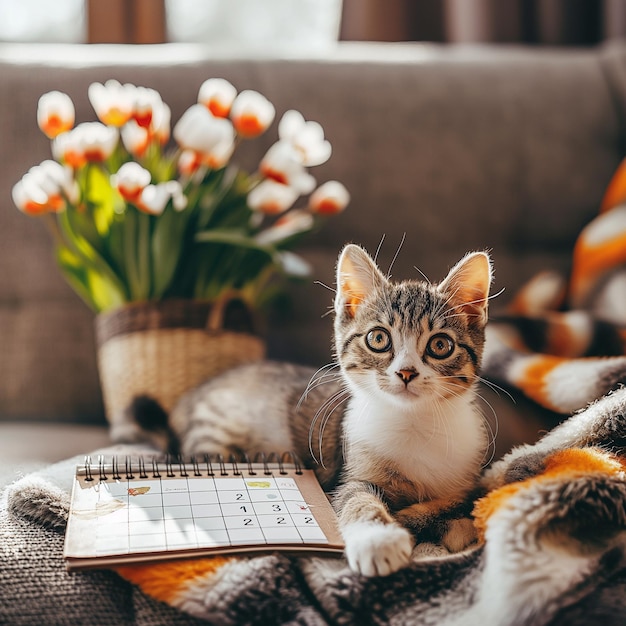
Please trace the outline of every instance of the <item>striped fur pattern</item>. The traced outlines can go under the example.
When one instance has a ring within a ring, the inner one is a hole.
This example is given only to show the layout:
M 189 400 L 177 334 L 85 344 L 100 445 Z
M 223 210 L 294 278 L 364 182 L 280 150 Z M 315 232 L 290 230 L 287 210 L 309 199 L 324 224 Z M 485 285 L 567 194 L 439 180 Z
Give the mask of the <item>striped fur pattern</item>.
M 536 402 L 557 413 L 568 414 L 584 407 L 589 403 L 626 383 L 626 160 L 617 171 L 603 200 L 600 215 L 583 229 L 574 248 L 569 280 L 551 271 L 542 272 L 527 283 L 510 303 L 506 314 L 491 320 L 488 330 L 483 372 L 487 378 L 517 389 Z
M 462 550 L 476 539 L 469 515 L 468 495 L 476 488 L 489 443 L 483 416 L 475 404 L 475 389 L 483 348 L 491 268 L 487 254 L 472 253 L 459 262 L 440 285 L 419 281 L 393 283 L 384 276 L 369 255 L 357 245 L 347 245 L 338 260 L 334 331 L 336 362 L 316 372 L 301 366 L 271 362 L 249 365 L 229 371 L 185 395 L 170 414 L 169 427 L 176 433 L 183 455 L 256 453 L 260 451 L 292 449 L 316 472 L 325 490 L 333 490 L 349 563 L 358 572 L 368 575 L 388 574 L 408 564 L 415 542 L 436 538 L 452 551 Z

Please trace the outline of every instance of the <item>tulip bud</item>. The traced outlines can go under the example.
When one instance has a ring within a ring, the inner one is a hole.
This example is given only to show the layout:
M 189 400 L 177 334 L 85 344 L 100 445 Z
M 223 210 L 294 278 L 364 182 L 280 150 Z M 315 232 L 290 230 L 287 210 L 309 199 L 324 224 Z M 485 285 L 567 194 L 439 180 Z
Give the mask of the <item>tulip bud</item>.
M 139 157 L 143 156 L 149 144 L 150 137 L 147 129 L 141 126 L 134 120 L 130 120 L 121 128 L 121 136 L 122 142 L 127 151 L 132 155 Z
M 312 121 L 305 121 L 304 117 L 297 111 L 289 110 L 282 117 L 278 127 L 279 140 L 289 142 L 295 149 L 300 156 L 301 162 L 304 166 L 310 167 L 319 165 L 325 162 L 330 158 L 332 150 L 330 143 L 324 139 L 324 132 L 322 127 L 319 123 Z
M 117 129 L 113 127 L 106 126 L 98 122 L 84 122 L 71 130 L 56 137 L 52 146 L 53 153 L 56 158 L 75 168 L 82 166 L 87 162 L 101 162 L 105 160 L 111 155 L 117 144 L 119 135 Z
M 213 116 L 203 105 L 197 104 L 187 109 L 174 128 L 174 136 L 176 140 L 183 149 L 191 150 L 203 154 L 209 154 L 218 144 L 234 142 L 234 132 L 232 124 L 227 120 Z
M 151 175 L 149 171 L 145 169 L 135 162 L 129 162 L 122 165 L 114 176 L 111 177 L 111 181 L 125 200 L 130 202 L 137 203 L 144 188 L 150 184 L 151 180 Z
M 41 130 L 51 139 L 69 130 L 73 127 L 75 119 L 75 109 L 72 101 L 67 94 L 57 91 L 51 91 L 41 96 L 38 103 L 37 114 L 37 121 Z
M 59 212 L 65 209 L 67 200 L 77 203 L 79 196 L 78 186 L 72 175 L 72 170 L 48 159 L 37 166 L 32 167 L 12 189 L 12 197 L 18 209 L 29 215 L 38 215 L 49 212 Z
M 245 90 L 240 93 L 233 102 L 230 114 L 231 119 L 236 130 L 239 135 L 245 138 L 254 138 L 265 132 L 274 120 L 275 113 L 275 109 L 271 102 L 258 92 L 250 90 Z
M 224 79 L 218 78 L 207 79 L 201 86 L 198 95 L 198 102 L 203 105 L 216 117 L 226 118 L 229 114 L 233 103 L 237 95 L 237 90 L 231 83 Z
M 282 213 L 289 209 L 294 203 L 298 197 L 298 192 L 293 188 L 283 184 L 267 179 L 258 184 L 255 188 L 250 191 L 247 199 L 248 205 L 252 210 L 261 212 L 267 215 L 274 215 Z
M 154 185 L 147 185 L 142 191 L 136 205 L 141 211 L 151 215 L 158 215 L 162 214 L 171 196 L 167 188 L 165 183 Z
M 259 168 L 260 171 L 265 177 L 292 187 L 302 194 L 308 194 L 315 188 L 315 180 L 305 169 L 292 145 L 285 141 L 279 141 L 269 148 L 266 154 L 261 161 Z
M 108 80 L 105 84 L 93 83 L 88 87 L 88 97 L 98 117 L 104 124 L 117 127 L 122 127 L 131 117 L 133 112 L 134 86 L 127 84 L 123 85 L 115 80 Z
M 337 181 L 328 181 L 317 188 L 311 195 L 309 201 L 309 207 L 312 212 L 322 215 L 330 215 L 338 213 L 345 209 L 350 200 L 350 195 L 344 185 Z

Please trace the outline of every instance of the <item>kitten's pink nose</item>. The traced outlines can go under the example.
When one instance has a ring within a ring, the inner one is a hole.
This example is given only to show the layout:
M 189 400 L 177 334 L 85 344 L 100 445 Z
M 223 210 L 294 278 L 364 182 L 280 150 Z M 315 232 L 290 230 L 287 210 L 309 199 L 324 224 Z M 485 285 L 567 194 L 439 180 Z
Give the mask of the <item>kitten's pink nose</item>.
M 397 370 L 396 375 L 401 378 L 405 385 L 408 385 L 409 382 L 418 376 L 418 372 L 412 368 L 405 369 Z

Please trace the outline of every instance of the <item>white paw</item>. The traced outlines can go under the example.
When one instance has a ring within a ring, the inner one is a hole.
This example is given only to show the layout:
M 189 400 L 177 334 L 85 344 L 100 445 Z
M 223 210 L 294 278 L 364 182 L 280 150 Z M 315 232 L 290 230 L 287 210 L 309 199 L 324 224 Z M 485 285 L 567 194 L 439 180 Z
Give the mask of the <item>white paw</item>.
M 342 529 L 345 545 L 345 555 L 352 570 L 365 576 L 386 576 L 406 566 L 410 561 L 413 545 L 413 537 L 406 529 L 394 524 L 385 524 L 370 522 L 359 522 L 348 525 Z

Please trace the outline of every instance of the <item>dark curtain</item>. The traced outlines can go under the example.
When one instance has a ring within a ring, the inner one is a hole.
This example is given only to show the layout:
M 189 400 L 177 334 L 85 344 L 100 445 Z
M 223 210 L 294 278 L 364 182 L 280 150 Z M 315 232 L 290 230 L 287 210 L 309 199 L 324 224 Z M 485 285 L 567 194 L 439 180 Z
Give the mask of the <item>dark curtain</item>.
M 457 43 L 470 43 L 485 42 L 575 46 L 592 46 L 608 39 L 620 38 L 626 35 L 626 0 L 344 0 L 341 39 L 347 40 L 402 41 L 427 41 Z
M 162 43 L 166 41 L 165 12 L 165 4 L 164 0 L 98 0 L 87 0 L 86 6 L 87 10 L 88 38 L 88 43 L 122 43 L 143 44 Z

